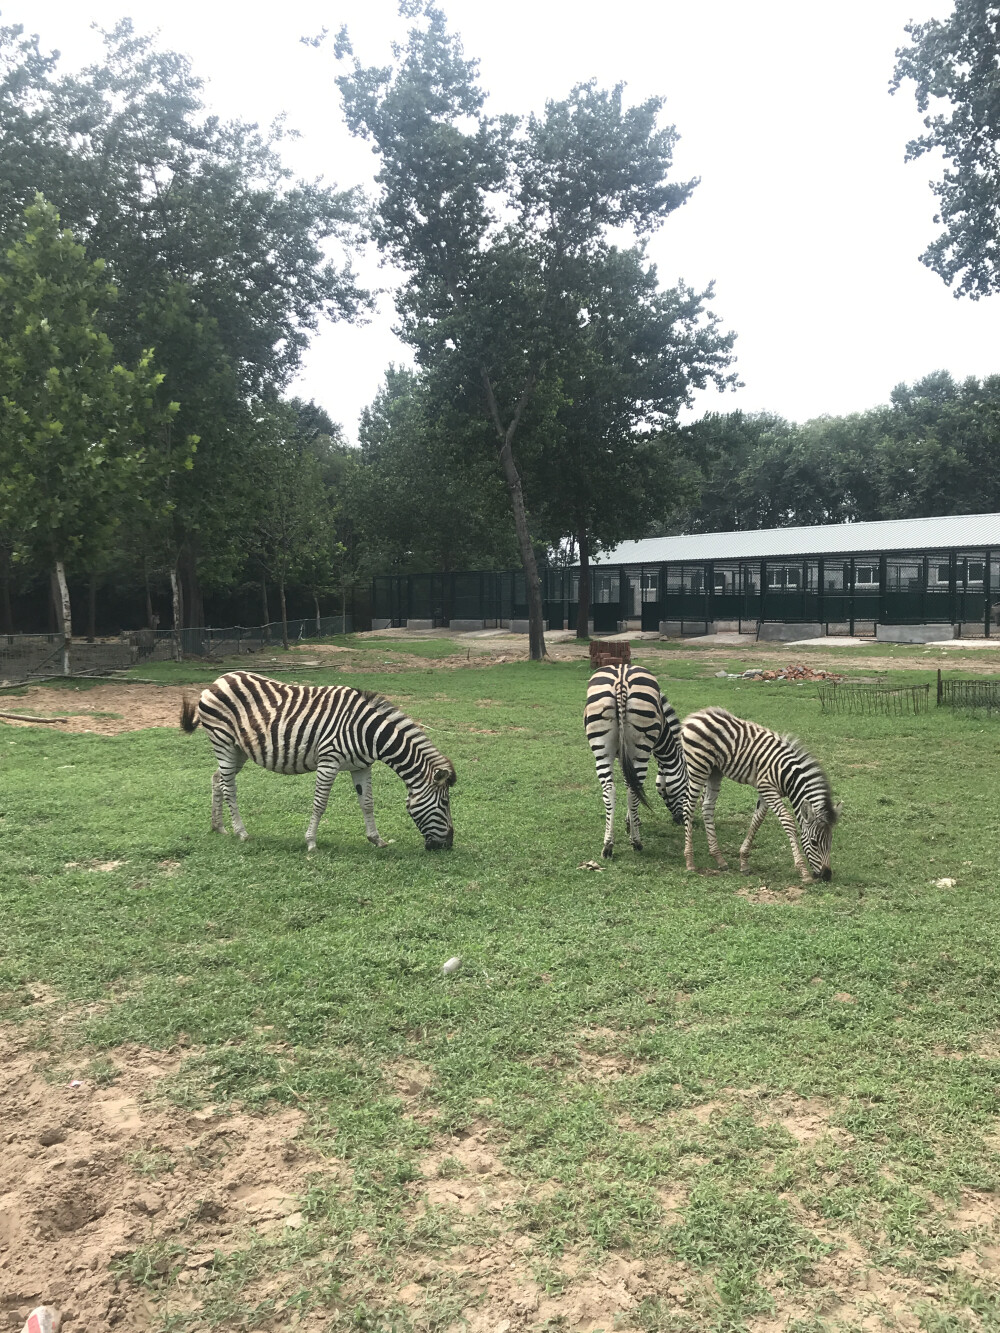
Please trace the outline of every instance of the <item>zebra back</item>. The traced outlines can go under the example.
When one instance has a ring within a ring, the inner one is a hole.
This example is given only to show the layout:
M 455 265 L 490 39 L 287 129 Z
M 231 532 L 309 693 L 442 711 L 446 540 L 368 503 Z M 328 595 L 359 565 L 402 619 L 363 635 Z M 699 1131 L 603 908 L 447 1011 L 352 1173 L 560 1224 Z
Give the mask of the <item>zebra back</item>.
M 740 718 L 720 707 L 710 707 L 687 716 L 682 727 L 682 738 L 691 777 L 702 782 L 714 768 L 730 779 L 759 788 L 761 781 L 769 783 L 790 802 L 801 823 L 825 825 L 831 829 L 838 816 L 828 778 L 820 765 L 795 737 L 780 734 L 755 722 Z

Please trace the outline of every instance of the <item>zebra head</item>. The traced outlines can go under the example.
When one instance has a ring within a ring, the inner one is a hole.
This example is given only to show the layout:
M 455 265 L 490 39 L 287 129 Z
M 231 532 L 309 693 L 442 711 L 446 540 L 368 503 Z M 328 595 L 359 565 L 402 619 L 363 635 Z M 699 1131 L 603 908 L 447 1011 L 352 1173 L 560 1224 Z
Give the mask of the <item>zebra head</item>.
M 406 804 L 408 812 L 424 838 L 426 850 L 450 849 L 453 845 L 454 831 L 450 813 L 450 788 L 456 783 L 456 774 L 450 761 L 439 758 L 419 777 L 409 789 Z
M 839 818 L 841 805 L 828 802 L 818 809 L 806 798 L 801 803 L 798 813 L 801 828 L 803 850 L 811 868 L 814 879 L 831 880 L 832 876 L 830 861 L 833 828 Z
M 683 763 L 679 766 L 659 764 L 655 783 L 657 790 L 671 814 L 675 824 L 683 824 L 688 784 L 686 770 Z

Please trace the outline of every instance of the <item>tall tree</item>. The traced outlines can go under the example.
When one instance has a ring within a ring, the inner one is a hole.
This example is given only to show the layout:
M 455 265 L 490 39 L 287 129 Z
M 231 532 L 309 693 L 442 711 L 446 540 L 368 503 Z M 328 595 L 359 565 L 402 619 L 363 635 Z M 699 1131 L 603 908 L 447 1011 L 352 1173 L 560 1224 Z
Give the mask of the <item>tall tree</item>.
M 626 109 L 620 87 L 607 92 L 585 83 L 529 121 L 486 115 L 475 61 L 469 61 L 436 5 L 419 1 L 402 7 L 418 20 L 391 68 L 365 68 L 355 60 L 352 72 L 338 79 L 349 128 L 373 142 L 380 161 L 374 231 L 378 244 L 406 274 L 398 299 L 402 330 L 441 401 L 465 410 L 478 427 L 468 435 L 492 447 L 509 494 L 529 604 L 531 657 L 545 655 L 540 586 L 516 444 L 550 415 L 559 388 L 555 354 L 577 326 L 586 303 L 592 262 L 606 252 L 613 228 L 645 236 L 687 199 L 695 183 L 667 183 L 676 134 L 672 127 L 659 128 L 660 98 Z
M 693 390 L 714 382 L 720 389 L 736 380 L 725 373 L 734 337 L 719 333 L 716 319 L 705 316 L 704 301 L 712 292 L 697 293 L 681 285 L 670 291 L 659 290 L 655 268 L 647 265 L 641 250 L 610 250 L 590 262 L 590 293 L 575 330 L 568 332 L 553 361 L 559 372 L 560 394 L 554 421 L 529 462 L 541 529 L 551 542 L 573 537 L 579 554 L 578 638 L 588 636 L 590 556 L 627 538 L 639 538 L 682 489 L 664 430 L 691 399 Z
M 65 566 L 68 559 L 92 559 L 107 551 L 123 499 L 133 490 L 149 483 L 148 464 L 157 454 L 144 448 L 151 431 L 177 413 L 177 404 L 155 406 L 162 375 L 154 372 L 151 351 L 142 352 L 134 369 L 120 365 L 101 318 L 113 306 L 117 289 L 107 281 L 103 260 L 90 260 L 69 230 L 61 230 L 57 210 L 40 198 L 26 210 L 22 233 L 0 258 L 0 530 L 12 531 L 40 566 L 50 569 L 61 623 L 64 671 L 69 674 L 72 618 Z
M 920 258 L 949 285 L 957 283 L 956 294 L 977 299 L 1000 289 L 1000 5 L 989 0 L 957 0 L 949 17 L 905 26 L 912 44 L 899 49 L 892 88 L 895 92 L 904 80 L 913 80 L 918 109 L 925 115 L 925 133 L 907 144 L 906 160 L 914 160 L 939 149 L 948 164 L 940 181 L 930 184 L 940 206 L 935 221 L 945 228 Z
M 250 401 L 280 392 L 294 372 L 310 334 L 321 317 L 353 319 L 365 302 L 346 260 L 337 261 L 330 251 L 351 241 L 356 221 L 356 198 L 317 182 L 294 181 L 280 159 L 282 126 L 263 132 L 254 125 L 206 115 L 200 84 L 185 56 L 159 49 L 125 19 L 105 35 L 103 59 L 81 72 L 59 76 L 57 61 L 18 28 L 0 28 L 0 237 L 15 223 L 20 210 L 41 188 L 92 252 L 104 256 L 120 294 L 107 328 L 120 354 L 134 360 L 145 346 L 155 344 L 165 378 L 162 397 L 181 401 L 176 430 L 202 437 L 193 470 L 174 481 L 172 518 L 162 558 L 183 584 L 187 619 L 202 624 L 202 585 L 229 586 L 236 578 L 255 498 L 243 488 L 242 454 Z

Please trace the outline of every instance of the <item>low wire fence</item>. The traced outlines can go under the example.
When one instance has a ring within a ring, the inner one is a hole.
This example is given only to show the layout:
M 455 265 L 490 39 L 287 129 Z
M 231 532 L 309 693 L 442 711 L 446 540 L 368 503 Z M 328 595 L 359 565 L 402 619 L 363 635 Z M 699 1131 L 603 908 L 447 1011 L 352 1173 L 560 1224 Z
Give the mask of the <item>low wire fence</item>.
M 1000 679 L 943 679 L 939 670 L 937 684 L 937 705 L 953 708 L 991 713 L 1000 710 Z
M 844 682 L 824 684 L 817 688 L 822 712 L 894 716 L 919 714 L 928 710 L 930 706 L 930 685 L 895 686 L 867 683 Z
M 196 657 L 211 659 L 253 654 L 282 647 L 282 623 L 275 622 L 254 627 L 190 628 L 178 631 L 145 629 L 122 632 L 117 638 L 104 638 L 91 643 L 74 639 L 70 647 L 71 676 L 106 675 L 148 662 Z M 4 635 L 0 636 L 0 686 L 21 684 L 36 679 L 63 674 L 63 637 L 57 633 Z M 288 635 L 290 643 L 334 636 L 352 631 L 352 616 L 335 616 L 289 620 Z

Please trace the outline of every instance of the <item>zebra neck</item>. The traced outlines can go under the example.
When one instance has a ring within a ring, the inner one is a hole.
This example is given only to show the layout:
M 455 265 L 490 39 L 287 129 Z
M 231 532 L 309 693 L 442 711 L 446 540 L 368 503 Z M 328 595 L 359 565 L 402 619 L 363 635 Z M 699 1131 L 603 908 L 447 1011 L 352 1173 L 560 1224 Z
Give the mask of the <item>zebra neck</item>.
M 411 720 L 399 712 L 390 719 L 395 725 L 382 728 L 375 739 L 373 758 L 384 763 L 398 774 L 409 790 L 419 779 L 425 777 L 436 762 L 444 762 L 423 732 Z

